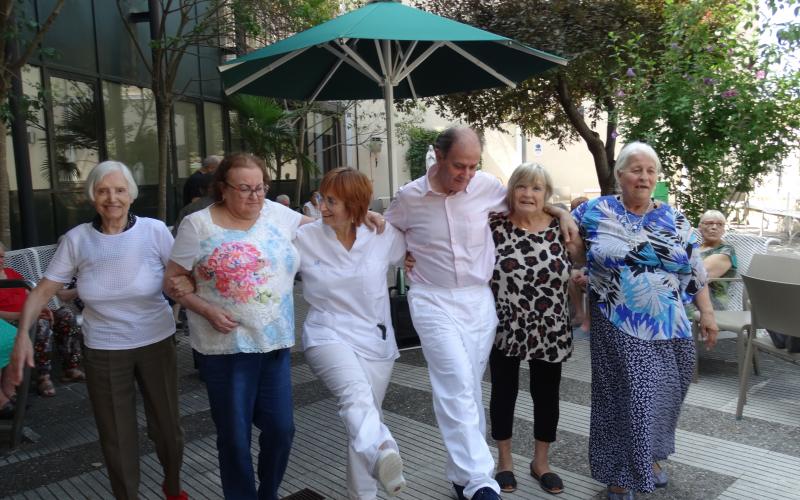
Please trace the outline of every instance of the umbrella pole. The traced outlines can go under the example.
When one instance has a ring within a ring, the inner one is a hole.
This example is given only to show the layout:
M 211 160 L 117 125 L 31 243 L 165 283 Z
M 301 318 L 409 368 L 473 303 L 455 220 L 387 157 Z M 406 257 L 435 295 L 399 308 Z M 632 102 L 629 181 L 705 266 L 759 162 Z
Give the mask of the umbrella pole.
M 390 200 L 394 198 L 395 192 L 395 188 L 394 184 L 397 177 L 395 170 L 393 151 L 393 142 L 394 132 L 393 113 L 394 109 L 393 100 L 393 87 L 387 78 L 384 83 L 384 98 L 385 102 L 387 149 L 387 157 L 389 180 L 389 196 Z

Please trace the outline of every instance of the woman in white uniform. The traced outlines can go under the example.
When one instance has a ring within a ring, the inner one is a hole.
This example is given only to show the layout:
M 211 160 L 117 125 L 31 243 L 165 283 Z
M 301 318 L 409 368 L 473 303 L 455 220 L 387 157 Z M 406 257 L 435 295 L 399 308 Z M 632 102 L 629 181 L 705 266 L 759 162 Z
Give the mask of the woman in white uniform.
M 381 407 L 395 359 L 399 356 L 392 326 L 386 278 L 389 264 L 400 264 L 405 254 L 404 235 L 389 224 L 381 235 L 368 230 L 363 223 L 372 195 L 372 184 L 365 175 L 351 168 L 337 168 L 325 175 L 320 188 L 321 196 L 318 204 L 323 218 L 299 228 L 295 242 L 300 254 L 304 296 L 310 306 L 303 330 L 303 343 L 306 359 L 314 372 L 338 399 L 339 412 L 348 433 L 348 496 L 352 499 L 376 499 L 378 483 L 390 495 L 397 495 L 405 486 L 398 446 L 382 419 Z

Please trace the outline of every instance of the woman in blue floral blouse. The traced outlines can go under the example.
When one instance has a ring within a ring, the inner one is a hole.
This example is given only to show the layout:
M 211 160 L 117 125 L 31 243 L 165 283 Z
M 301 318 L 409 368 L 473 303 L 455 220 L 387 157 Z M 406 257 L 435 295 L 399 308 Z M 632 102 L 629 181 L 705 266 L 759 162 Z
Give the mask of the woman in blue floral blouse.
M 692 301 L 701 313 L 700 330 L 709 347 L 715 343 L 718 331 L 706 283 L 706 274 L 690 223 L 682 214 L 665 203 L 654 200 L 652 194 L 660 169 L 660 162 L 654 150 L 646 144 L 635 142 L 626 146 L 619 154 L 614 173 L 620 188 L 620 194 L 594 198 L 572 212 L 587 248 L 591 318 L 592 400 L 590 436 L 590 464 L 593 478 L 608 485 L 608 499 L 613 500 L 633 499 L 633 491 L 648 492 L 667 485 L 667 473 L 657 464 L 674 452 L 674 435 L 680 408 L 692 378 L 695 356 L 690 324 L 683 304 Z

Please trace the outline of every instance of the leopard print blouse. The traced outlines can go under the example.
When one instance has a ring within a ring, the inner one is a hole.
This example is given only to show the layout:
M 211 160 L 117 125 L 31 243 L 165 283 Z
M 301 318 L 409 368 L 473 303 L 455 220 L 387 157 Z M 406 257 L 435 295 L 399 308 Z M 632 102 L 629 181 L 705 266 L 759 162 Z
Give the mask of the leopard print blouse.
M 572 353 L 572 335 L 570 324 L 567 290 L 571 268 L 571 263 L 564 245 L 558 220 L 553 219 L 549 227 L 540 232 L 529 232 L 513 225 L 506 215 L 494 215 L 489 219 L 496 250 L 496 261 L 490 286 L 495 296 L 497 313 L 499 321 L 494 345 L 508 356 L 517 357 L 524 361 L 539 359 L 554 363 L 566 360 Z

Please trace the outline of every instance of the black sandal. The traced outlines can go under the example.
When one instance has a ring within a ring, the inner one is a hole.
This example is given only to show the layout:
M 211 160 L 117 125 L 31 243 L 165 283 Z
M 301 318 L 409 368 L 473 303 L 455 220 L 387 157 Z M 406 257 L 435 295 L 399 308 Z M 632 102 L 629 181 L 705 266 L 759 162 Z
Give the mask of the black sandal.
M 548 493 L 555 495 L 563 493 L 564 489 L 563 483 L 560 477 L 555 472 L 548 472 L 540 476 L 533 471 L 533 464 L 530 465 L 530 475 L 539 482 L 541 488 Z
M 497 482 L 502 492 L 508 493 L 513 492 L 517 489 L 517 482 L 514 475 L 513 471 L 500 471 L 495 475 L 495 479 Z

